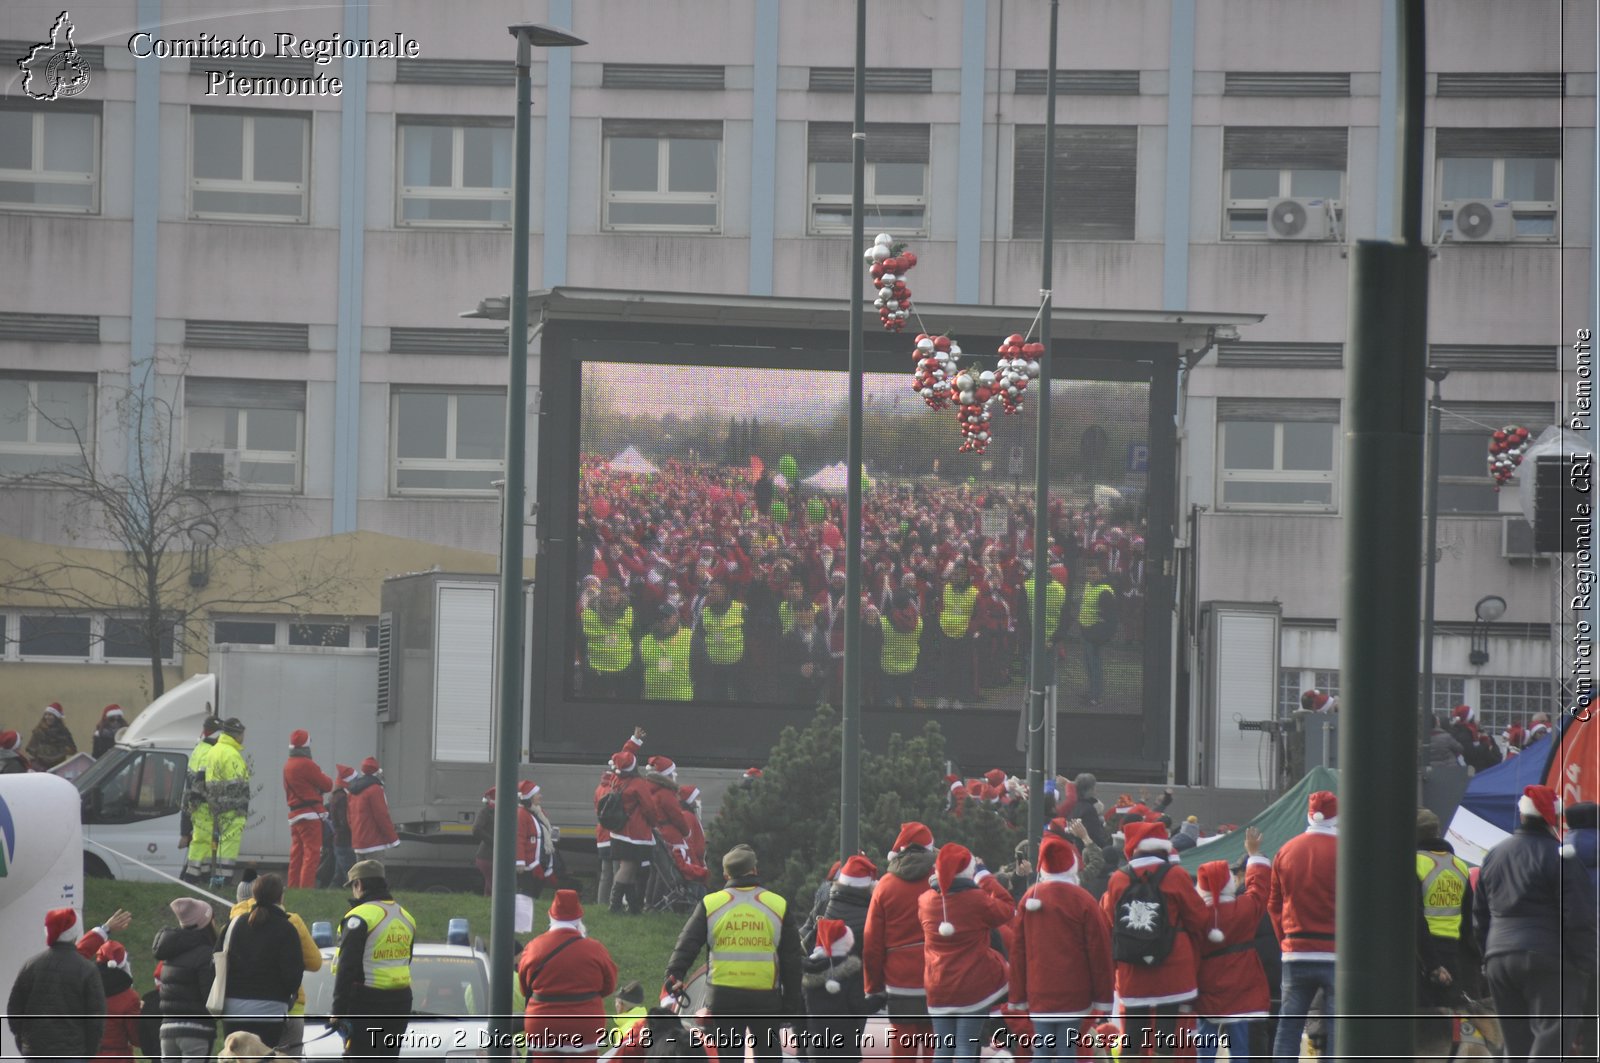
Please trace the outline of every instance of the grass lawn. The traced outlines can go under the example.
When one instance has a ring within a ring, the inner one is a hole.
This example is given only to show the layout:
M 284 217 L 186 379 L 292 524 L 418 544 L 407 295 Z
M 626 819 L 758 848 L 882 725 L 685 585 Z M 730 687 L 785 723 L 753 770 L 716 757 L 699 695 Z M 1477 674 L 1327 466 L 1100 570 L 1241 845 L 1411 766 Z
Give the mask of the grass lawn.
M 686 917 L 668 913 L 650 913 L 637 917 L 616 916 L 586 901 L 585 922 L 590 936 L 606 945 L 619 968 L 619 985 L 635 979 L 642 983 L 647 1001 L 653 1001 L 662 981 L 668 956 Z M 152 988 L 154 960 L 150 949 L 157 929 L 175 923 L 167 904 L 182 892 L 172 884 L 124 882 L 92 878 L 85 881 L 86 925 L 98 926 L 118 908 L 127 908 L 134 920 L 120 937 L 130 953 L 136 990 L 141 994 Z M 403 894 L 398 898 L 418 922 L 419 941 L 443 942 L 450 918 L 466 917 L 475 936 L 489 937 L 489 899 L 478 894 Z M 286 895 L 286 907 L 310 924 L 323 920 L 336 925 L 350 906 L 347 893 L 333 890 L 292 890 Z M 536 903 L 536 930 L 547 927 L 549 894 Z

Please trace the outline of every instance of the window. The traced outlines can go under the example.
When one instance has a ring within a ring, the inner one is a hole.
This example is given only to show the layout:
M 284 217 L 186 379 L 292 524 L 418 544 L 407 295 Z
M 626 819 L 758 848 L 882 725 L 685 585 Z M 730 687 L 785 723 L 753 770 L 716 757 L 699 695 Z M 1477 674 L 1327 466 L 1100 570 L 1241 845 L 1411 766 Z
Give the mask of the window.
M 179 813 L 187 776 L 187 760 L 183 755 L 149 750 L 126 751 L 116 750 L 105 759 L 115 756 L 122 758 L 107 768 L 106 773 L 91 781 L 84 794 L 84 823 L 113 824 L 128 823 L 173 815 Z
M 1280 669 L 1278 691 L 1278 717 L 1288 717 L 1300 708 L 1300 697 L 1302 690 L 1300 679 L 1301 670 L 1293 668 Z
M 397 224 L 404 226 L 479 227 L 505 227 L 511 225 L 513 132 L 509 124 L 487 121 L 464 124 L 415 119 L 402 119 L 399 126 L 399 183 L 397 199 Z
M 88 213 L 98 212 L 100 136 L 99 113 L 65 109 L 58 102 L 47 109 L 20 109 L 0 108 L 0 208 L 13 210 Z
M 1223 234 L 1225 238 L 1266 239 L 1269 235 L 1269 217 L 1276 199 L 1289 198 L 1322 200 L 1325 213 L 1323 218 L 1310 217 L 1308 224 L 1326 224 L 1326 238 L 1337 238 L 1342 227 L 1342 209 L 1347 155 L 1348 130 L 1340 128 L 1235 127 L 1224 130 L 1224 209 Z
M 1056 126 L 1053 231 L 1057 238 L 1087 240 L 1132 240 L 1134 236 L 1137 156 L 1137 128 L 1133 126 Z M 1012 234 L 1014 238 L 1042 238 L 1045 126 L 1015 126 Z
M 267 111 L 238 112 L 197 109 L 192 114 L 190 217 L 205 219 L 287 222 L 306 221 L 310 123 L 307 115 Z
M 240 645 L 276 645 L 278 624 L 274 621 L 215 621 L 213 627 L 212 644 L 217 645 L 235 644 Z
M 1328 695 L 1332 698 L 1337 698 L 1340 692 L 1339 685 L 1340 674 L 1338 670 L 1315 670 L 1312 674 L 1312 688 Z
M 1488 445 L 1495 430 L 1510 425 L 1526 426 L 1535 438 L 1552 423 L 1555 411 L 1552 405 L 1540 403 L 1447 402 L 1442 407 L 1439 443 L 1439 511 L 1444 514 L 1491 514 L 1499 512 L 1500 498 L 1487 467 Z
M 393 488 L 396 494 L 493 494 L 493 482 L 504 476 L 505 391 L 402 391 L 395 392 L 393 419 Z
M 1479 679 L 1480 703 L 1477 707 L 1478 724 L 1480 731 L 1497 736 L 1512 723 L 1526 724 L 1529 717 L 1540 712 L 1555 713 L 1560 707 L 1553 702 L 1554 694 L 1551 682 L 1545 679 L 1483 677 Z
M 190 478 L 193 486 L 287 492 L 300 491 L 305 392 L 303 382 L 261 382 L 190 378 L 185 385 L 185 446 L 190 458 Z M 196 462 L 194 454 L 223 452 L 222 464 Z M 213 484 L 209 478 L 220 467 L 224 481 Z
M 1512 212 L 1513 230 L 1501 238 L 1545 242 L 1558 240 L 1559 164 L 1561 153 L 1561 129 L 1512 128 L 1486 129 L 1441 128 L 1436 133 L 1436 197 L 1439 238 L 1453 235 L 1456 208 L 1467 201 L 1506 203 Z
M 212 645 L 270 646 L 276 648 L 301 647 L 350 649 L 377 649 L 377 625 L 362 618 L 309 618 L 260 616 L 217 619 L 212 624 Z
M 289 645 L 294 646 L 307 646 L 349 648 L 351 644 L 351 626 L 347 624 L 297 622 L 289 623 Z
M 1338 502 L 1338 406 L 1336 402 L 1297 402 L 1289 400 L 1220 400 L 1218 407 L 1220 460 L 1218 498 L 1222 509 L 1266 509 L 1335 512 Z
M 1434 675 L 1432 694 L 1429 704 L 1431 712 L 1445 717 L 1456 705 L 1464 703 L 1466 699 L 1465 687 L 1466 676 L 1448 676 Z
M 86 660 L 90 657 L 93 643 L 92 622 L 91 617 L 23 614 L 20 618 L 18 647 L 21 657 L 78 658 Z
M 709 233 L 720 232 L 721 122 L 673 122 L 618 120 L 603 123 L 605 189 L 603 228 L 610 230 L 673 230 Z
M 926 234 L 927 178 L 929 151 L 929 130 L 927 125 L 889 124 L 868 126 L 866 145 L 865 223 L 868 228 L 912 236 Z M 809 211 L 810 233 L 831 235 L 850 232 L 853 182 L 851 126 L 846 123 L 810 123 L 808 127 Z
M 104 630 L 101 642 L 104 657 L 109 660 L 132 660 L 149 661 L 151 654 L 151 634 L 145 622 L 139 619 L 116 617 L 107 617 L 104 622 Z M 175 657 L 175 624 L 168 621 L 161 624 L 159 631 L 153 633 L 159 641 L 159 657 L 165 661 Z
M 140 664 L 149 662 L 150 656 L 144 623 L 137 617 L 87 614 L 34 613 L 18 611 L 0 614 L 0 635 L 4 635 L 4 660 L 74 661 L 82 663 Z M 177 665 L 180 661 L 175 621 L 168 621 L 159 633 L 161 658 L 166 665 Z
M 0 378 L 0 479 L 85 470 L 85 457 L 92 452 L 91 429 L 94 386 L 90 381 L 64 378 Z

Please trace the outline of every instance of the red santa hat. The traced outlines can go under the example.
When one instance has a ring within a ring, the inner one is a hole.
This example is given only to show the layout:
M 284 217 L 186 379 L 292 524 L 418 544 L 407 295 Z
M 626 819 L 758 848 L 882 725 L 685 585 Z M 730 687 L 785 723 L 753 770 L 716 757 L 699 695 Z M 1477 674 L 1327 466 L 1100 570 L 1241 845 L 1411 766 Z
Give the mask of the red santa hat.
M 533 798 L 541 792 L 541 788 L 531 780 L 523 780 L 518 784 L 517 791 L 519 800 L 526 802 L 531 802 Z
M 1472 722 L 1475 718 L 1475 711 L 1470 705 L 1464 704 L 1459 704 L 1452 709 L 1450 714 L 1453 721 L 1464 723 Z
M 743 778 L 747 780 L 752 780 L 762 778 L 762 770 L 758 767 L 752 767 L 747 769 L 743 774 Z
M 977 861 L 969 849 L 956 843 L 948 843 L 939 850 L 935 863 L 935 871 L 940 895 L 942 919 L 937 930 L 941 936 L 950 937 L 955 934 L 955 926 L 948 920 L 947 897 L 950 889 L 958 879 L 974 879 L 977 873 Z
M 1520 746 L 1524 739 L 1525 733 L 1522 725 L 1516 723 L 1512 723 L 1505 728 L 1502 735 L 1511 746 Z
M 647 763 L 652 771 L 670 778 L 676 776 L 676 765 L 671 759 L 663 755 L 657 755 L 650 758 Z
M 829 974 L 823 986 L 829 994 L 839 994 L 843 986 L 833 975 L 833 961 L 847 956 L 854 944 L 855 939 L 852 931 L 841 919 L 821 918 L 816 923 L 816 945 L 811 954 L 814 959 L 827 959 L 829 963 Z
M 1049 566 L 1048 570 L 1049 576 L 1059 583 L 1065 585 L 1068 579 L 1068 570 L 1065 564 L 1056 563 Z
M 46 944 L 52 946 L 59 942 L 70 943 L 77 941 L 82 931 L 82 921 L 77 911 L 71 907 L 52 909 L 46 913 L 45 920 Z
M 891 855 L 897 853 L 913 846 L 925 849 L 933 848 L 933 837 L 929 828 L 920 822 L 913 821 L 902 824 L 898 835 L 890 850 Z
M 634 770 L 636 762 L 634 754 L 626 749 L 613 755 L 610 762 L 617 772 L 624 773 Z
M 1125 857 L 1130 860 L 1142 855 L 1166 856 L 1172 852 L 1172 847 L 1163 823 L 1145 821 L 1132 823 L 1123 828 Z
M 991 787 L 1002 787 L 1006 779 L 1006 775 L 1004 771 L 995 767 L 984 774 L 984 779 Z
M 581 919 L 584 913 L 578 892 L 570 889 L 556 890 L 552 904 L 549 909 L 549 915 L 552 921 L 567 922 L 573 922 Z
M 491 787 L 485 791 L 481 799 L 483 804 L 491 806 L 495 805 L 496 797 L 497 787 Z
M 103 711 L 100 721 L 102 727 L 111 719 L 125 720 L 124 713 L 120 705 L 114 703 L 107 705 Z
M 1563 808 L 1562 803 L 1551 787 L 1541 785 L 1526 786 L 1518 802 L 1519 815 L 1525 819 L 1541 818 L 1553 832 L 1559 832 Z
M 865 855 L 856 854 L 849 857 L 840 867 L 836 881 L 842 885 L 860 888 L 870 888 L 876 879 L 877 868 Z
M 354 781 L 356 774 L 355 769 L 347 765 L 341 764 L 336 764 L 336 782 L 343 784 Z M 488 795 L 492 801 L 492 788 Z
M 43 710 L 43 715 L 53 716 L 58 719 L 64 719 L 64 712 L 60 703 L 52 702 L 45 706 Z
M 1080 861 L 1076 846 L 1053 834 L 1046 834 L 1042 840 L 1039 852 L 1040 883 L 1059 882 L 1078 884 Z M 1042 899 L 1033 891 L 1023 905 L 1026 911 L 1039 911 L 1043 906 Z
M 830 580 L 836 579 L 843 580 L 847 578 L 847 573 L 845 568 L 841 567 L 834 567 L 830 573 Z
M 701 792 L 698 787 L 687 785 L 679 787 L 678 795 L 681 802 L 686 803 L 692 803 L 699 800 L 701 796 Z
M 9 730 L 0 731 L 0 749 L 11 750 L 16 750 L 20 748 L 21 744 L 21 736 L 16 730 Z
M 126 949 L 121 943 L 114 941 L 108 941 L 101 945 L 96 954 L 96 962 L 102 965 L 116 968 L 131 975 L 131 966 Z
M 1321 825 L 1327 827 L 1336 826 L 1338 813 L 1338 799 L 1334 793 L 1327 791 L 1317 791 L 1310 795 L 1308 802 L 1308 822 L 1313 826 Z
M 1197 870 L 1197 890 L 1202 898 L 1213 910 L 1213 925 L 1207 933 L 1207 939 L 1213 943 L 1221 943 L 1225 936 L 1220 929 L 1220 910 L 1218 906 L 1222 901 L 1231 900 L 1234 894 L 1234 880 L 1227 861 L 1218 860 L 1202 864 Z
M 1333 712 L 1337 707 L 1338 699 L 1320 690 L 1312 689 L 1304 692 L 1301 697 L 1301 703 L 1302 709 L 1318 713 Z
M 368 756 L 361 761 L 360 769 L 361 773 L 367 775 L 376 775 L 381 771 L 381 767 L 376 757 Z
M 310 743 L 310 736 L 308 731 L 304 729 L 296 729 L 289 737 L 289 744 L 291 749 L 308 747 Z

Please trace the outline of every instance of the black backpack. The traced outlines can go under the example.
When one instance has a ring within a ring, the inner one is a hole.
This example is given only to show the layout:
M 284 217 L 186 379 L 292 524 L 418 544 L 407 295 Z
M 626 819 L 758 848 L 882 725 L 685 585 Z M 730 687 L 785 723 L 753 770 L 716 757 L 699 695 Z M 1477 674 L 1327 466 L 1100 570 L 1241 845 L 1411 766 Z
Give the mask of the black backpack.
M 620 786 L 613 786 L 596 804 L 597 817 L 599 825 L 608 831 L 615 832 L 623 830 L 627 825 L 629 814 L 625 804 L 623 791 Z
M 1121 869 L 1129 879 L 1129 885 L 1117 900 L 1112 927 L 1113 958 L 1117 961 L 1148 968 L 1160 965 L 1170 954 L 1177 933 L 1169 917 L 1166 899 L 1161 888 L 1162 881 L 1172 865 L 1164 862 L 1160 867 L 1145 874 L 1138 873 L 1128 864 Z

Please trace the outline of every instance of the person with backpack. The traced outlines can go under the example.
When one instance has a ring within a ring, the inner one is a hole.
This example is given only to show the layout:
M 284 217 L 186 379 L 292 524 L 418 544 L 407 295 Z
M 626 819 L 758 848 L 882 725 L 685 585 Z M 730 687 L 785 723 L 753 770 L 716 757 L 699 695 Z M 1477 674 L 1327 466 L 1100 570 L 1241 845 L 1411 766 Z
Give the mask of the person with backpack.
M 674 790 L 657 786 L 639 775 L 635 754 L 625 749 L 612 757 L 618 780 L 596 807 L 600 822 L 611 834 L 613 885 L 609 898 L 610 911 L 614 913 L 628 912 L 637 915 L 643 911 L 645 882 L 655 846 L 655 825 L 663 821 L 671 823 L 685 834 L 688 830 Z
M 1113 955 L 1116 962 L 1116 988 L 1123 1005 L 1123 1027 L 1129 1041 L 1123 1059 L 1193 1054 L 1192 1023 L 1194 1002 L 1198 994 L 1195 938 L 1203 939 L 1211 927 L 1211 915 L 1185 870 L 1171 861 L 1172 847 L 1163 824 L 1141 820 L 1123 828 L 1125 864 L 1112 874 L 1100 904 L 1111 924 Z
M 932 833 L 926 825 L 915 821 L 904 823 L 889 853 L 887 873 L 877 882 L 868 909 L 863 938 L 863 978 L 869 1005 L 878 997 L 886 1000 L 890 1022 L 888 1033 L 892 1058 L 898 1061 L 927 1063 L 932 1058 L 933 1032 L 927 1005 L 924 978 L 923 933 L 918 913 L 919 898 L 930 889 L 929 879 L 935 863 Z
M 1254 827 L 1246 829 L 1244 844 L 1248 855 L 1242 883 L 1225 861 L 1210 861 L 1197 868 L 1198 892 L 1212 913 L 1212 924 L 1199 943 L 1198 1052 L 1200 1059 L 1214 1059 L 1218 1049 L 1225 1042 L 1230 1060 L 1250 1061 L 1251 1026 L 1269 1015 L 1271 991 L 1255 947 L 1255 936 L 1270 895 L 1271 861 L 1260 855 L 1261 835 Z
M 935 1039 L 933 1058 L 938 1063 L 950 1060 L 977 1061 L 991 1010 L 1006 997 L 1009 986 L 1006 959 L 998 948 L 997 931 L 1011 922 L 1016 911 L 1009 895 L 997 882 L 988 887 L 979 881 L 994 878 L 965 846 L 946 842 L 935 859 L 935 887 L 918 898 L 918 916 L 923 932 L 924 972 L 928 1012 L 932 1017 Z
M 1336 794 L 1321 790 L 1309 795 L 1306 831 L 1285 843 L 1274 859 L 1268 909 L 1283 954 L 1282 998 L 1273 1054 L 1278 1058 L 1299 1059 L 1301 1040 L 1313 1000 L 1320 989 L 1324 995 L 1324 1015 L 1336 1015 L 1335 980 L 1335 923 L 1338 843 Z M 1332 1023 L 1328 1023 L 1326 1054 L 1333 1055 Z

